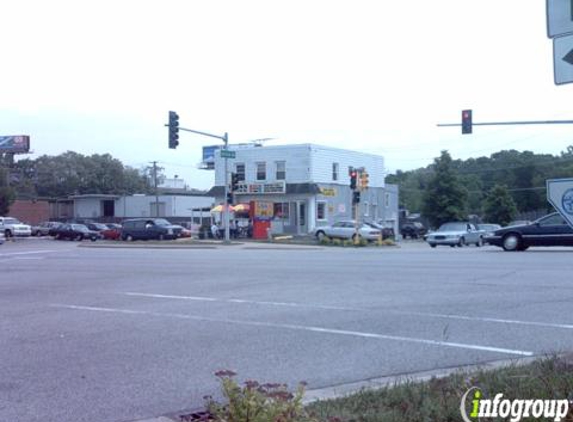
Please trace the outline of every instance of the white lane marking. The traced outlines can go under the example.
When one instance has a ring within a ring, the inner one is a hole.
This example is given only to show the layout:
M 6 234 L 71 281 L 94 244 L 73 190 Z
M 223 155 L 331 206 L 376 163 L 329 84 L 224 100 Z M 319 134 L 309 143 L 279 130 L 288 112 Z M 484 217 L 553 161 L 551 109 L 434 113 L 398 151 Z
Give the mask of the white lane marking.
M 27 260 L 25 261 L 32 260 L 43 260 L 47 258 L 45 257 L 9 257 L 8 259 L 12 261 L 17 260 Z
M 420 316 L 434 318 L 455 319 L 471 321 L 522 325 L 527 326 L 534 326 L 548 328 L 573 329 L 573 324 L 536 322 L 485 317 L 477 317 L 461 315 L 402 311 L 364 309 L 314 304 L 308 304 L 284 302 L 262 301 L 257 301 L 238 299 L 223 299 L 211 297 L 183 296 L 126 292 L 123 294 L 131 296 L 170 299 L 200 301 L 253 304 L 260 305 L 280 306 L 304 308 L 313 308 L 329 310 L 355 311 L 358 312 L 378 312 L 401 315 Z
M 235 303 L 248 304 L 263 305 L 280 306 L 302 308 L 312 308 L 332 310 L 353 311 L 361 311 L 360 309 L 314 304 L 309 304 L 285 302 L 263 301 L 258 301 L 239 299 L 225 299 L 209 297 L 185 296 L 171 295 L 153 294 L 130 292 L 126 292 L 123 294 L 130 296 L 144 297 L 168 299 L 188 300 L 195 301 L 221 302 L 228 303 Z
M 573 324 L 551 323 L 505 319 L 485 317 L 477 317 L 462 315 L 433 313 L 411 312 L 406 312 L 396 311 L 396 313 L 403 315 L 422 316 L 436 318 L 455 319 L 482 322 L 489 322 L 509 324 L 526 325 L 550 328 L 573 329 Z
M 69 309 L 115 313 L 138 315 L 143 315 L 159 317 L 167 317 L 190 320 L 253 326 L 288 329 L 350 336 L 368 338 L 406 342 L 437 346 L 458 348 L 524 356 L 533 356 L 533 352 L 477 345 L 415 338 L 354 331 L 324 328 L 320 327 L 273 323 L 253 321 L 212 318 L 199 316 L 171 313 L 163 313 L 122 309 L 85 306 L 58 304 L 53 304 L 50 306 Z
M 6 257 L 24 255 L 36 254 L 45 253 L 49 253 L 58 252 L 55 250 L 36 250 L 36 251 L 16 252 L 4 253 L 0 253 L 0 258 L 2 257 Z

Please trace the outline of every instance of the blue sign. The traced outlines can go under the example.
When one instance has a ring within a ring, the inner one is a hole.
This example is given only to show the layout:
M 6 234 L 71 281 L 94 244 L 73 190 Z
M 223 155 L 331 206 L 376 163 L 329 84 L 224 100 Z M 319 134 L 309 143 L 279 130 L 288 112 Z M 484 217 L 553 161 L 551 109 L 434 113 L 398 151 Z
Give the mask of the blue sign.
M 23 135 L 19 135 L 15 136 L 0 136 L 0 153 L 24 153 L 29 152 L 30 142 L 29 136 Z
M 573 215 L 573 189 L 569 188 L 562 196 L 562 200 L 561 201 L 563 210 L 568 214 Z

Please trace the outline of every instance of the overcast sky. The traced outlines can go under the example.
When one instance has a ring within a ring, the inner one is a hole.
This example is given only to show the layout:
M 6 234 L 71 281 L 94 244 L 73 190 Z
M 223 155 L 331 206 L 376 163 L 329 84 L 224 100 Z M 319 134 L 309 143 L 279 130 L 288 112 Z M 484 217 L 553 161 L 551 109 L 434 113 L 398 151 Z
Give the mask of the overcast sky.
M 33 157 L 73 150 L 83 154 L 108 153 L 137 168 L 157 159 L 170 177 L 177 174 L 193 187 L 208 188 L 213 184 L 213 172 L 196 169 L 204 146 L 214 144 L 217 140 L 181 132 L 179 149 L 167 149 L 167 111 L 178 111 L 181 126 L 218 134 L 229 133 L 230 143 L 262 138 L 277 138 L 266 145 L 309 142 L 385 155 L 388 173 L 426 166 L 445 148 L 457 159 L 487 155 L 505 148 L 557 154 L 573 142 L 573 126 L 508 126 L 474 127 L 474 134 L 462 136 L 460 128 L 437 128 L 436 123 L 460 123 L 461 109 L 472 108 L 475 122 L 517 120 L 573 119 L 573 85 L 553 85 L 552 42 L 546 37 L 546 13 L 544 0 L 502 0 L 282 1 L 102 0 L 96 1 L 22 0 L 1 2 L 0 135 L 30 134 Z

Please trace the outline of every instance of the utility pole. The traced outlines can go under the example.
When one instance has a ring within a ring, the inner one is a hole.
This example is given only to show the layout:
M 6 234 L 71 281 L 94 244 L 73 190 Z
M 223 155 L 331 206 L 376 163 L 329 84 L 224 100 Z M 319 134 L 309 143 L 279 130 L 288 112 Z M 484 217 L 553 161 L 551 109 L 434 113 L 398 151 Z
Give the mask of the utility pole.
M 159 202 L 158 191 L 157 172 L 158 168 L 157 167 L 157 161 L 150 162 L 153 166 L 153 179 L 155 198 L 155 217 L 159 217 Z

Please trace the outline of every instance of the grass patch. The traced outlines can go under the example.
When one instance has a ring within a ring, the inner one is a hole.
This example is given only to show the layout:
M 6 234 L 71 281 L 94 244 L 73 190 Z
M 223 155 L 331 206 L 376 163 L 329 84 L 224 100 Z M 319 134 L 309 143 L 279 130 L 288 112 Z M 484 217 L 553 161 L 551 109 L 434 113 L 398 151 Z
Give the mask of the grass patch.
M 427 382 L 409 382 L 377 390 L 363 391 L 344 398 L 322 401 L 308 405 L 306 410 L 320 421 L 359 422 L 446 422 L 461 421 L 460 405 L 463 394 L 471 387 L 477 387 L 483 392 L 484 398 L 493 399 L 496 394 L 503 393 L 504 399 L 544 399 L 548 400 L 573 399 L 573 358 L 553 357 L 539 360 L 527 365 L 513 365 L 505 368 L 492 370 L 482 370 L 470 373 L 457 373 L 444 378 L 434 378 Z M 572 405 L 568 414 L 562 421 L 573 421 Z M 482 420 L 500 421 L 509 419 L 495 418 Z M 520 421 L 540 420 L 531 417 Z

